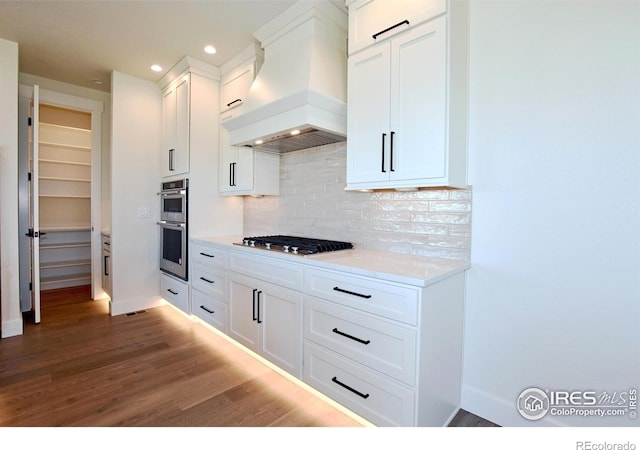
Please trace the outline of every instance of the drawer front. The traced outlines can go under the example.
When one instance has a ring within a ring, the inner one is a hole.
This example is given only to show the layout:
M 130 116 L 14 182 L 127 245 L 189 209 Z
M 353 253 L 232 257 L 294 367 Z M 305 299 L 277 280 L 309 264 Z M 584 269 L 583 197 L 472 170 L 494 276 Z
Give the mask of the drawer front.
M 375 424 L 379 426 L 415 426 L 415 396 L 414 391 L 382 376 L 371 370 L 305 340 L 304 355 L 304 370 L 303 381 Z
M 309 339 L 346 357 L 401 381 L 411 386 L 415 386 L 417 335 L 415 330 L 393 324 L 375 317 L 327 302 L 305 297 L 305 338 Z
M 202 264 L 207 266 L 225 268 L 227 263 L 227 256 L 226 252 L 217 248 L 218 247 L 209 246 L 193 242 L 191 248 L 191 261 L 194 263 Z
M 225 273 L 223 270 L 200 264 L 194 263 L 191 268 L 192 272 L 192 287 L 201 291 L 219 300 L 226 301 L 226 278 Z
M 229 253 L 228 266 L 229 270 L 278 285 L 284 287 L 300 291 L 303 283 L 303 271 L 302 266 L 275 258 L 264 257 L 256 255 L 248 255 L 237 253 Z
M 415 25 L 447 12 L 447 0 L 393 0 L 393 7 L 389 7 L 390 1 L 370 0 L 358 0 L 349 5 L 349 55 L 360 50 L 406 30 Z
M 359 309 L 368 313 L 413 325 L 417 325 L 419 289 L 382 282 L 368 278 L 349 275 L 318 269 L 306 269 L 305 271 L 305 293 L 319 298 L 333 301 L 343 305 Z
M 161 278 L 161 294 L 162 298 L 183 311 L 188 314 L 189 312 L 189 287 L 187 283 L 176 279 L 162 273 Z
M 192 304 L 193 314 L 219 330 L 225 333 L 227 332 L 227 305 L 195 289 L 192 292 Z

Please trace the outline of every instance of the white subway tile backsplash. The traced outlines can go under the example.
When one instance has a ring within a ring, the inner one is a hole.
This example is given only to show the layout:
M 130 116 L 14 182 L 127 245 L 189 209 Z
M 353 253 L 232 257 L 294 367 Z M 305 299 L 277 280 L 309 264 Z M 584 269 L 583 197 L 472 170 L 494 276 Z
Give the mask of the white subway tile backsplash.
M 369 193 L 346 191 L 346 142 L 288 153 L 281 155 L 280 182 L 280 196 L 255 198 L 246 196 L 244 203 L 244 235 L 287 234 L 348 241 L 360 248 L 398 253 L 408 253 L 422 256 L 464 260 L 470 260 L 471 218 L 471 189 L 432 188 L 409 192 L 383 191 Z

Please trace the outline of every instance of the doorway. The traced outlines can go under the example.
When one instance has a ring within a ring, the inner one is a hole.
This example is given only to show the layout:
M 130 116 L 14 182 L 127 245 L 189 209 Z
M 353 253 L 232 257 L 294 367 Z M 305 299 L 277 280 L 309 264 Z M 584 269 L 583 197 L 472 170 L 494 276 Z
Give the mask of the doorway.
M 25 233 L 20 233 L 20 306 L 23 313 L 33 313 L 35 323 L 40 322 L 39 305 L 41 292 L 81 286 L 89 287 L 92 299 L 97 300 L 106 297 L 102 285 L 100 226 L 101 176 L 101 123 L 103 106 L 101 102 L 20 85 L 19 170 L 24 176 L 19 176 L 19 226 Z M 34 137 L 39 147 L 36 158 L 31 157 Z M 38 92 L 36 103 L 38 114 L 29 113 L 34 105 L 33 92 Z M 38 187 L 33 193 L 35 183 Z

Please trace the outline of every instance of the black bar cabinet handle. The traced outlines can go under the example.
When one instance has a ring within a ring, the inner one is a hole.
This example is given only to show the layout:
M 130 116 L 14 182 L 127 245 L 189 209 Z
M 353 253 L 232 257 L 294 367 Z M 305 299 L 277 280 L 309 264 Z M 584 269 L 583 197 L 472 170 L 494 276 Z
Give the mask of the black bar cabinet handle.
M 363 294 L 347 290 L 342 289 L 336 286 L 336 287 L 333 288 L 334 291 L 336 291 L 352 295 L 368 299 L 372 297 L 372 295 Z
M 381 163 L 381 172 L 386 173 L 385 166 L 385 143 L 386 133 L 382 133 L 382 137 L 381 150 L 382 154 Z
M 228 102 L 226 106 L 229 107 L 235 103 L 243 101 L 239 98 L 229 103 Z
M 341 331 L 336 328 L 333 328 L 333 332 L 340 335 L 348 338 L 363 344 L 367 345 L 371 342 L 370 340 L 366 340 L 366 341 L 348 334 Z
M 258 324 L 262 323 L 261 319 L 260 318 L 260 296 L 262 293 L 262 291 L 258 291 L 257 294 L 257 322 Z
M 214 284 L 215 282 L 212 280 L 210 280 L 204 277 L 200 277 L 200 279 L 210 284 Z
M 257 320 L 256 313 L 256 292 L 258 291 L 257 289 L 253 289 L 253 295 L 252 314 L 252 320 L 255 321 Z
M 171 171 L 175 170 L 174 167 L 174 155 L 175 149 L 170 149 L 169 152 L 169 170 Z
M 214 258 L 215 256 L 216 255 L 212 255 L 202 252 L 200 252 L 200 255 L 211 258 Z
M 175 295 L 179 294 L 171 289 L 167 289 L 167 291 L 174 295 Z
M 200 305 L 200 308 L 210 314 L 214 314 L 215 313 L 214 311 L 209 309 L 202 305 Z
M 233 174 L 232 176 L 233 170 L 233 163 L 230 163 L 229 166 L 229 186 L 233 186 L 233 181 L 232 183 L 233 178 Z
M 369 394 L 364 394 L 345 384 L 341 382 L 334 376 L 331 381 L 352 392 L 365 399 L 369 398 Z
M 372 39 L 377 39 L 378 36 L 387 32 L 404 24 L 409 25 L 409 21 L 406 19 L 402 21 L 383 30 L 372 35 Z
M 235 178 L 235 172 L 236 162 L 233 162 L 232 165 L 232 186 L 236 187 Z
M 394 138 L 395 132 L 393 131 L 391 131 L 390 136 L 390 171 L 393 172 L 394 172 L 393 161 L 394 163 L 394 157 L 393 159 L 394 153 L 393 154 L 394 146 Z
M 107 268 L 107 258 L 109 258 L 109 255 L 104 255 L 104 275 L 107 276 L 109 275 Z

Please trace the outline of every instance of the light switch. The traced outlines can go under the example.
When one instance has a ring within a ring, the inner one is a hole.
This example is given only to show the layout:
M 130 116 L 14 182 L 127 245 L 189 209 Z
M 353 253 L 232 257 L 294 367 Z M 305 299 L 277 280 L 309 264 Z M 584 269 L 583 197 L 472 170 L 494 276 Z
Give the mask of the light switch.
M 150 216 L 150 208 L 148 207 L 139 207 L 138 210 L 138 217 L 141 218 L 149 218 Z

